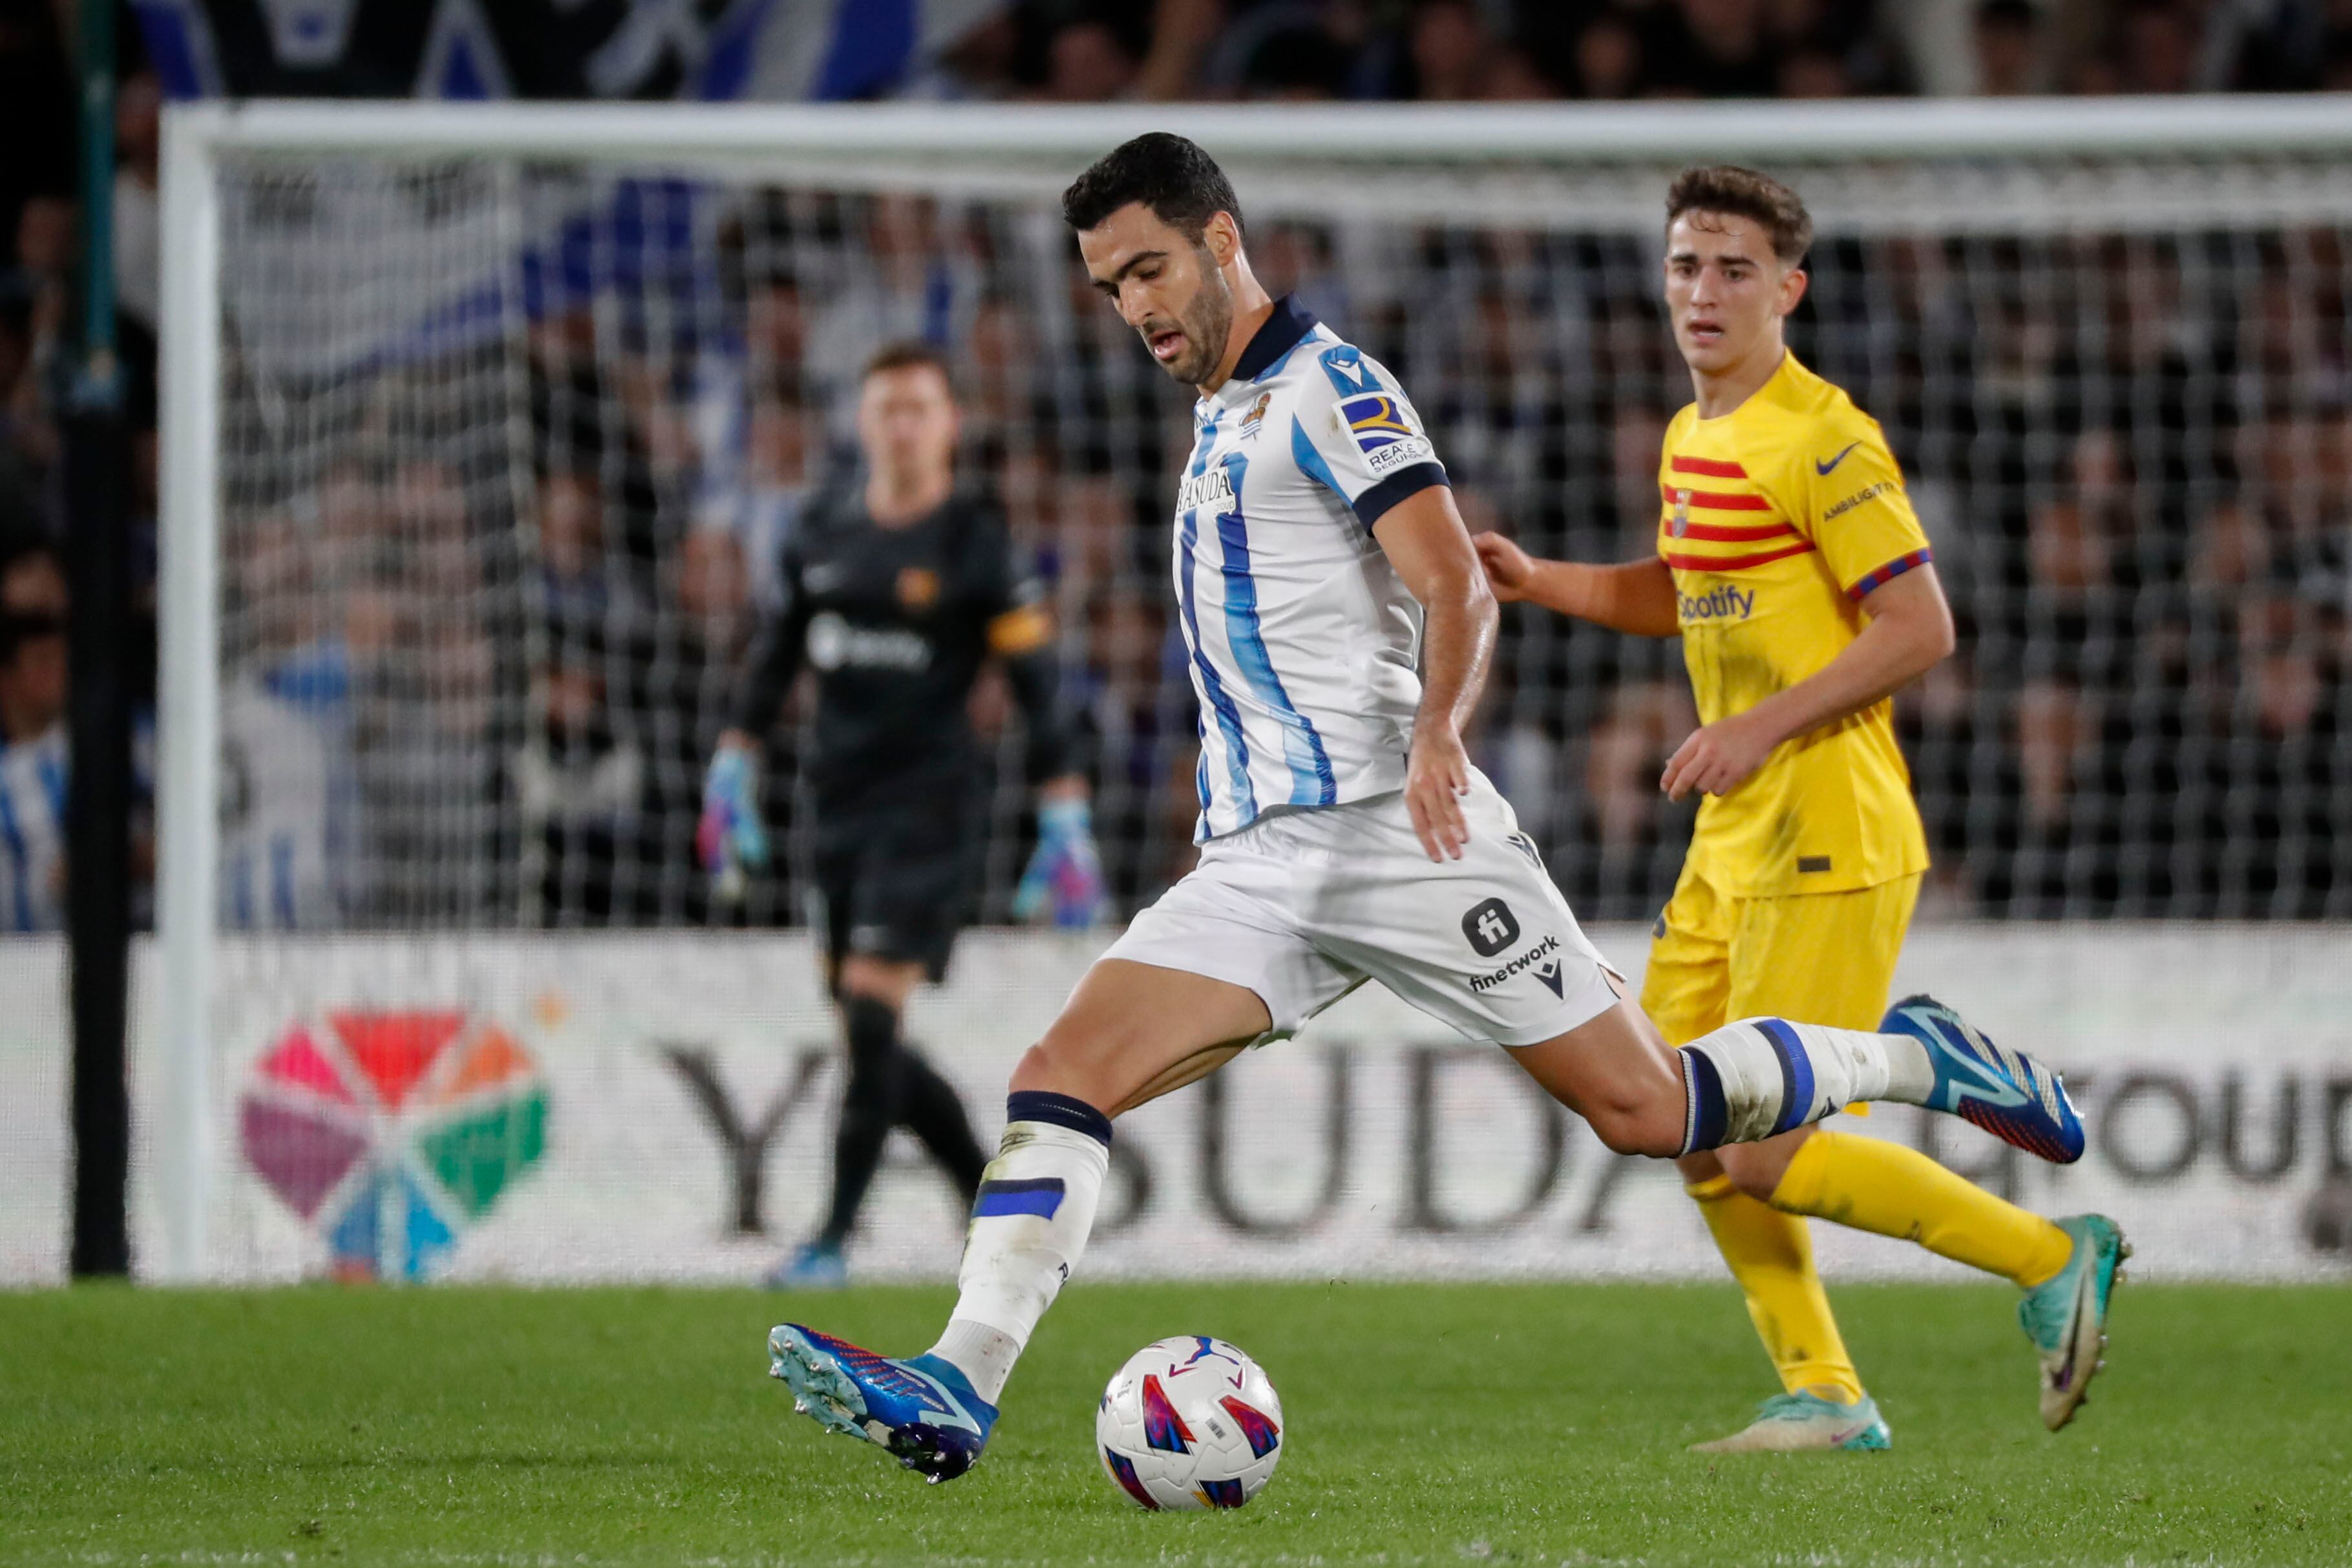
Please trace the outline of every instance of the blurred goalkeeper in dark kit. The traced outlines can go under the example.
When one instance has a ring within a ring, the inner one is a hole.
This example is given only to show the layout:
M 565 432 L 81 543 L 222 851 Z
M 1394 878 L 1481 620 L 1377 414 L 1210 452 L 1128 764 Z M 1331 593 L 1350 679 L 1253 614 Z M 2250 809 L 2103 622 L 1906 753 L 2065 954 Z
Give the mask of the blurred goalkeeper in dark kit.
M 953 1088 L 901 1038 L 905 1005 L 919 981 L 942 979 L 954 937 L 966 918 L 981 848 L 982 768 L 966 711 L 972 686 L 991 659 L 1000 664 L 1025 718 L 1027 777 L 1037 789 L 1038 847 L 1014 900 L 1015 916 L 1085 927 L 1099 918 L 1104 895 L 1086 786 L 1057 700 L 1054 628 L 1040 585 L 1018 564 L 1002 517 L 957 488 L 955 467 L 961 420 L 948 364 L 935 349 L 909 342 L 883 349 L 866 367 L 857 405 L 858 473 L 812 500 L 783 547 L 781 606 L 763 627 L 707 780 L 698 849 L 725 898 L 767 861 L 770 848 L 757 811 L 759 760 L 799 670 L 814 672 L 816 703 L 801 781 L 813 804 L 811 915 L 844 1030 L 848 1067 L 835 1144 L 834 1197 L 822 1230 L 776 1269 L 771 1282 L 796 1288 L 845 1283 L 845 1246 L 893 1126 L 912 1131 L 971 1202 L 987 1162 Z

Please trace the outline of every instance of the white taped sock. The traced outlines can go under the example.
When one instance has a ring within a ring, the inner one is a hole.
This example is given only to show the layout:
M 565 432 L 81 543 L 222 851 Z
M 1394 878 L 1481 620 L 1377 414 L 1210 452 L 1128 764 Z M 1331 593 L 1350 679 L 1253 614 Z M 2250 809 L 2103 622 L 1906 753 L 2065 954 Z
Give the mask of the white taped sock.
M 982 1398 L 995 1405 L 1024 1347 L 1007 1334 L 981 1323 L 953 1318 L 930 1352 L 953 1363 L 965 1373 Z
M 1701 1057 L 1714 1070 L 1715 1084 L 1692 1078 L 1690 1149 L 1757 1141 L 1819 1121 L 1849 1103 L 1879 1100 L 1924 1104 L 1933 1086 L 1933 1070 L 1923 1045 L 1908 1037 L 1842 1029 L 1778 1018 L 1752 1018 L 1728 1025 L 1683 1047 L 1686 1055 Z
M 1022 1350 L 1084 1251 L 1108 1170 L 1109 1123 L 1091 1108 L 1064 1097 L 1024 1093 L 1013 1096 L 1014 1117 L 1051 1114 L 1054 1120 L 1015 1119 L 1005 1127 L 998 1157 L 986 1167 L 971 1221 L 959 1279 L 960 1296 L 946 1334 L 932 1350 L 964 1371 L 982 1397 L 994 1403 Z

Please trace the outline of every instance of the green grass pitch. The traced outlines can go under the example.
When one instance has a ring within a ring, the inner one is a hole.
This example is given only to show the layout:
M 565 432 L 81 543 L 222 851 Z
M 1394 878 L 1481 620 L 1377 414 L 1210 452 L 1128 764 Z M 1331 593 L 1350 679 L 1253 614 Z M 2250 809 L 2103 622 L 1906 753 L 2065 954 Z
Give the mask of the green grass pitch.
M 929 1489 L 866 1447 L 820 1434 L 764 1375 L 767 1325 L 797 1314 L 890 1350 L 924 1345 L 950 1298 L 940 1289 L 870 1289 L 818 1300 L 719 1290 L 300 1289 L 252 1293 L 88 1289 L 0 1296 L 0 1562 L 38 1563 L 732 1564 L 762 1563 L 2126 1564 L 2352 1563 L 2352 1290 L 2133 1285 L 2119 1293 L 2111 1366 L 2074 1428 L 2053 1437 L 2034 1419 L 2032 1374 L 2006 1292 L 1986 1288 L 1854 1287 L 1838 1292 L 1850 1339 L 1896 1432 L 1892 1454 L 1706 1459 L 1683 1447 L 1733 1427 L 1769 1385 L 1768 1369 L 1728 1286 L 1075 1286 L 1040 1331 L 985 1463 L 962 1481 Z M 1091 1455 L 1093 1404 L 1111 1370 L 1148 1339 L 1190 1331 L 1223 1334 L 1260 1356 L 1286 1400 L 1289 1453 L 1265 1494 L 1236 1514 L 1143 1515 L 1113 1490 Z

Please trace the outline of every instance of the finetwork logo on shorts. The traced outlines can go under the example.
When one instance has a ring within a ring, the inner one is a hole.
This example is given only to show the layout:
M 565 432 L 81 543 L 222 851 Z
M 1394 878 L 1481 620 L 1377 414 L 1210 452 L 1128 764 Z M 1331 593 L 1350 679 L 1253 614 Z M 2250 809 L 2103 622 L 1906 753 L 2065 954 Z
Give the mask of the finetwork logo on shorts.
M 1528 952 L 1515 958 L 1497 971 L 1472 977 L 1468 984 L 1474 993 L 1483 993 L 1498 985 L 1525 970 L 1535 968 L 1538 976 L 1559 995 L 1565 993 L 1559 961 L 1550 956 L 1559 952 L 1560 941 L 1555 934 L 1547 937 Z
M 537 1062 L 496 1023 L 453 1008 L 336 1012 L 291 1023 L 255 1064 L 239 1104 L 240 1142 L 247 1163 L 281 1201 L 327 1244 L 334 1273 L 344 1278 L 421 1279 L 436 1268 L 466 1226 L 480 1219 L 545 1152 L 548 1096 Z
M 1508 906 L 1499 898 L 1488 898 L 1475 906 L 1462 917 L 1461 927 L 1471 946 L 1483 957 L 1494 957 L 1519 941 L 1520 928 Z

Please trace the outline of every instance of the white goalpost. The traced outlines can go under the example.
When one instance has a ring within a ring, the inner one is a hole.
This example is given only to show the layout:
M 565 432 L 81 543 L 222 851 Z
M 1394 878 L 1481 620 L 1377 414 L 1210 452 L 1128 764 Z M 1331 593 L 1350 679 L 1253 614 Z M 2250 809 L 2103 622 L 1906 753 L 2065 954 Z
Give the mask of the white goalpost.
M 739 107 L 247 103 L 173 107 L 163 137 L 157 932 L 138 1017 L 142 1272 L 160 1279 L 724 1275 L 790 1226 L 813 1173 L 828 1018 L 795 924 L 789 869 L 748 919 L 711 904 L 687 856 L 697 770 L 776 540 L 838 443 L 840 379 L 885 337 L 929 335 L 963 365 L 976 467 L 1050 571 L 1103 787 L 1106 852 L 1126 909 L 1162 887 L 1181 856 L 1190 699 L 1160 665 L 1160 469 L 1184 405 L 1074 293 L 1055 199 L 1087 162 L 1143 129 L 1192 135 L 1232 174 L 1270 271 L 1395 364 L 1432 418 L 1474 526 L 1509 526 L 1549 551 L 1625 556 L 1655 527 L 1655 432 L 1683 398 L 1649 304 L 1664 179 L 1696 161 L 1757 163 L 1804 192 L 1821 234 L 1800 349 L 1887 424 L 1963 612 L 1965 657 L 1904 709 L 1940 866 L 1915 963 L 1984 988 L 2112 1094 L 2105 1181 L 2174 1184 L 2191 1272 L 2313 1268 L 2298 1207 L 2352 1147 L 2352 1047 L 2300 1042 L 2274 1060 L 2219 1060 L 2202 1029 L 2242 1007 L 2283 1023 L 2340 1013 L 2352 847 L 2352 105 L 2316 99 L 1611 106 Z M 1234 1185 L 1232 1151 L 1286 1119 L 1232 1098 L 1154 1110 L 1129 1185 L 1133 1212 L 1192 1215 L 1206 1239 L 1155 1256 L 1107 1242 L 1107 1267 L 1183 1270 L 1223 1249 L 1246 1268 L 1451 1268 L 1469 1237 L 1506 1271 L 1683 1268 L 1680 1239 L 1577 1229 L 1615 1190 L 1598 1158 L 1402 1011 L 1375 1009 L 1250 1071 L 1323 1120 L 1264 1194 Z M 1508 630 L 1480 745 L 1581 911 L 1632 923 L 1654 910 L 1688 824 L 1628 782 L 1683 715 L 1672 655 L 1528 621 Z M 1084 940 L 990 934 L 914 1026 L 973 1043 L 953 1075 L 978 1095 L 1091 952 Z M 999 924 L 1022 824 L 1016 778 L 994 789 L 980 919 Z M 874 1242 L 884 1270 L 926 1271 L 953 1214 L 915 1198 L 921 1234 Z M 1449 1114 L 1512 1134 L 1444 1174 Z M 1392 1202 L 1379 1141 L 1422 1185 Z

